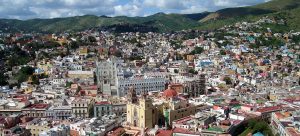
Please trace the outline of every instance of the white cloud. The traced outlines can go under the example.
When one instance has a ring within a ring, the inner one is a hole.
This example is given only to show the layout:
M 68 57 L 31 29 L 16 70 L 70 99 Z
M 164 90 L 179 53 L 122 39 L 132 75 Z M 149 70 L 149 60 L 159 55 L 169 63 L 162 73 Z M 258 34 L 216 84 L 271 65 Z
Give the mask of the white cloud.
M 114 15 L 118 15 L 118 16 L 122 15 L 133 16 L 137 16 L 142 14 L 140 14 L 141 12 L 141 8 L 136 5 L 131 5 L 127 4 L 125 5 L 120 5 L 114 6 L 115 13 L 114 14 Z
M 180 13 L 187 14 L 195 13 L 199 13 L 209 10 L 207 8 L 200 6 L 190 6 L 192 7 L 183 10 L 182 9 Z
M 244 6 L 253 5 L 259 3 L 270 1 L 271 0 L 213 0 L 216 6 L 225 7 L 234 7 L 239 6 L 237 7 Z
M 248 5 L 252 5 L 270 0 L 0 0 L 0 18 L 15 18 L 19 19 L 40 18 L 46 18 L 63 17 L 81 15 L 89 14 L 94 15 L 102 15 L 117 16 L 121 15 L 132 16 L 142 16 L 154 14 L 158 12 L 173 13 L 197 13 L 205 11 L 214 11 L 223 8 L 232 7 L 236 7 Z
M 144 0 L 143 4 L 146 6 L 153 7 L 155 7 L 165 9 L 184 9 L 186 8 L 184 2 L 184 0 Z

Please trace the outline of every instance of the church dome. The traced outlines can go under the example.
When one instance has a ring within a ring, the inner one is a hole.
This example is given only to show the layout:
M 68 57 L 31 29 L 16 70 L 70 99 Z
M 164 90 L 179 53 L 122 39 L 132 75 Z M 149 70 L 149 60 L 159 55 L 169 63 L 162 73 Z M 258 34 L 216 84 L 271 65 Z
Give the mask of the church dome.
M 169 98 L 177 96 L 177 92 L 169 86 L 168 85 L 168 89 L 167 89 L 163 92 L 163 96 Z

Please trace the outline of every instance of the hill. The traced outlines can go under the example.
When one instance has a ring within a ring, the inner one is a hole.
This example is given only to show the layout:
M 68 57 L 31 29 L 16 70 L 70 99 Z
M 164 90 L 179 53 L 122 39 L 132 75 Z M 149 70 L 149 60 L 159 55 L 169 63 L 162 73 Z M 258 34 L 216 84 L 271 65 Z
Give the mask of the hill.
M 214 12 L 211 13 L 198 21 L 202 23 L 197 28 L 197 29 L 206 30 L 210 30 L 218 28 L 222 26 L 232 24 L 236 22 L 243 21 L 253 21 L 258 19 L 263 16 L 268 16 L 272 17 L 285 19 L 287 22 L 287 28 L 296 30 L 300 30 L 300 25 L 298 25 L 300 22 L 300 16 L 298 16 L 298 14 L 300 10 L 300 1 L 298 0 L 273 0 L 268 2 L 261 4 L 253 6 L 244 7 L 236 8 L 230 8 L 224 9 Z
M 145 17 L 133 17 L 119 16 L 115 17 L 99 16 L 88 15 L 63 18 L 45 19 L 15 20 L 17 19 L 0 19 L 0 23 L 1 31 L 15 32 L 16 31 L 53 33 L 60 32 L 69 32 L 94 28 L 116 32 L 150 32 L 148 31 L 157 32 L 163 32 L 176 31 L 186 29 L 191 29 L 210 30 L 241 21 L 253 21 L 263 16 L 270 16 L 282 18 L 287 21 L 287 30 L 291 29 L 300 30 L 300 17 L 298 14 L 300 10 L 300 0 L 273 0 L 265 3 L 253 6 L 233 8 L 222 9 L 215 12 L 207 12 L 191 14 L 169 14 L 159 13 Z
M 127 17 L 123 16 L 113 17 L 99 16 L 101 17 L 90 15 L 80 16 L 63 18 L 45 19 L 34 19 L 26 20 L 4 19 L 0 19 L 0 28 L 7 28 L 13 31 L 19 30 L 24 31 L 48 32 L 55 33 L 55 32 L 74 31 L 81 30 L 98 27 L 103 28 L 121 28 L 125 30 L 117 30 L 120 31 L 134 30 L 139 31 L 154 31 L 163 32 L 177 30 L 187 29 L 195 27 L 198 25 L 197 21 L 191 19 L 182 15 L 176 14 L 167 14 L 160 13 L 146 17 Z

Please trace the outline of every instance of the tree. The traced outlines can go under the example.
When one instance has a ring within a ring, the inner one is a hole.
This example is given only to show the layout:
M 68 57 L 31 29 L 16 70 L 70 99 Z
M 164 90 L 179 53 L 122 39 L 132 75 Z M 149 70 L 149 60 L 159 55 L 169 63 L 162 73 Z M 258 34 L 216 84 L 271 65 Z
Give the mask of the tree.
M 300 43 L 300 35 L 296 35 L 298 36 L 293 36 L 292 39 L 296 44 Z
M 174 73 L 179 73 L 178 69 L 174 69 Z
M 31 76 L 33 84 L 38 85 L 39 85 L 39 77 L 37 75 L 33 75 Z
M 92 36 L 88 36 L 88 41 L 94 43 L 92 42 L 96 42 L 96 38 Z
M 114 55 L 117 57 L 122 57 L 122 51 L 118 50 L 117 50 Z
M 73 83 L 72 82 L 68 82 L 67 80 L 66 85 L 67 86 L 65 87 L 70 88 Z
M 183 60 L 184 59 L 183 56 L 177 53 L 176 54 L 176 60 Z
M 2 71 L 0 74 L 0 86 L 3 86 L 9 84 L 7 82 L 7 78 L 3 73 Z
M 18 83 L 21 83 L 27 80 L 29 77 L 30 76 L 33 74 L 34 70 L 34 68 L 28 66 L 26 67 L 22 67 L 18 72 L 16 76 L 16 78 L 18 81 Z
M 201 47 L 195 47 L 195 49 L 189 54 L 193 55 L 198 54 L 200 54 L 205 50 Z
M 224 50 L 220 50 L 220 55 L 226 55 L 226 51 Z
M 198 74 L 198 72 L 193 69 L 189 69 L 189 73 L 194 74 Z
M 267 129 L 268 124 L 262 121 L 258 122 L 257 122 L 254 127 L 253 129 L 256 131 L 261 132 L 262 132 Z
M 219 49 L 220 48 L 226 46 L 230 44 L 230 42 L 226 40 L 227 41 L 222 42 L 224 43 L 218 44 Z
M 282 55 L 276 55 L 277 60 L 282 60 Z
M 259 48 L 259 45 L 257 44 L 251 44 L 248 46 L 252 49 L 256 49 Z
M 140 56 L 130 56 L 129 59 L 130 61 L 137 60 L 142 60 L 144 58 Z
M 69 45 L 69 47 L 73 50 L 75 50 L 79 48 L 80 44 L 80 43 L 76 41 L 72 41 Z
M 249 119 L 248 122 L 248 128 L 252 129 L 252 131 L 253 133 L 260 132 L 264 134 L 265 135 L 269 136 L 273 136 L 272 132 L 268 124 L 268 123 L 265 122 L 265 121 L 254 119 Z
M 253 119 L 249 119 L 248 123 L 248 127 L 252 129 L 253 129 L 257 121 L 258 120 Z
M 224 81 L 225 81 L 227 85 L 230 84 L 232 84 L 232 79 L 229 77 L 224 77 Z

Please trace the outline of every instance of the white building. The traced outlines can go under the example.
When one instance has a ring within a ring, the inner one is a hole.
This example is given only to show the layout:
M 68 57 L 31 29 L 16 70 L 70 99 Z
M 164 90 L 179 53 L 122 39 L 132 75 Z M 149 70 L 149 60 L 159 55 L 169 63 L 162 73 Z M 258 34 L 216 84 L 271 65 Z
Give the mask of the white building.
M 117 63 L 115 59 L 108 59 L 110 60 L 105 60 L 97 62 L 96 63 L 97 68 L 96 69 L 97 82 L 101 92 L 105 95 L 114 96 L 120 96 L 117 85 L 117 74 L 118 72 L 117 67 Z
M 61 79 L 63 78 L 59 79 L 58 78 L 56 79 L 52 79 L 54 80 L 50 81 L 51 84 L 56 85 L 65 85 L 66 83 L 66 79 Z
M 167 83 L 167 79 L 166 78 L 152 77 L 148 77 L 142 76 L 144 77 L 129 78 L 119 79 L 118 82 L 118 88 L 120 92 L 121 96 L 123 96 L 127 94 L 127 89 L 128 91 L 130 86 L 134 87 L 135 91 L 136 89 L 137 94 L 142 94 L 140 93 L 144 91 L 146 92 L 157 91 L 161 91 L 165 89 L 165 84 Z

